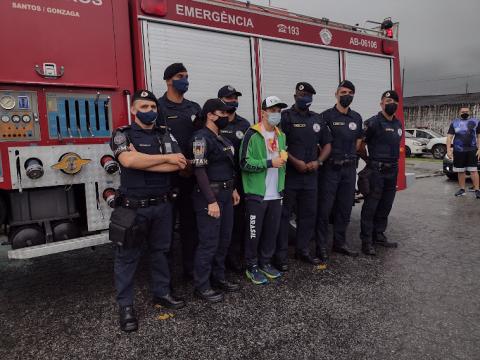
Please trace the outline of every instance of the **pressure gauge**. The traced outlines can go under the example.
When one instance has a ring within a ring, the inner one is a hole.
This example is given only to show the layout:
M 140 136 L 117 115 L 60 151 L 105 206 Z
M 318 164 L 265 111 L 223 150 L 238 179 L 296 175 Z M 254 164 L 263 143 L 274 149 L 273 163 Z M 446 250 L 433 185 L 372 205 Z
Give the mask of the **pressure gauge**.
M 8 115 L 3 115 L 1 116 L 1 120 L 4 124 L 5 123 L 9 122 L 10 119 Z
M 13 115 L 12 118 L 11 117 L 13 123 L 17 123 L 20 122 L 20 116 L 18 115 Z
M 8 110 L 10 110 L 14 108 L 16 104 L 15 98 L 14 97 L 9 95 L 6 95 L 0 98 L 0 105 L 3 109 Z
M 31 121 L 31 117 L 28 115 L 23 115 L 22 117 L 22 121 L 25 123 L 29 123 Z

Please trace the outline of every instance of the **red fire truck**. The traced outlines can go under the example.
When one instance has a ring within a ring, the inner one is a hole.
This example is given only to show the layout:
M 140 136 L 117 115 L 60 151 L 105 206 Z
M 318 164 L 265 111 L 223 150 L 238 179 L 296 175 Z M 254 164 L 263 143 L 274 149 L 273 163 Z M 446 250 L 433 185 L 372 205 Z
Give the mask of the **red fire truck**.
M 119 183 L 118 168 L 108 145 L 112 129 L 130 122 L 129 109 L 130 95 L 136 88 L 148 88 L 160 97 L 164 93 L 163 69 L 172 62 L 183 62 L 189 71 L 191 85 L 187 97 L 200 103 L 214 96 L 222 85 L 231 84 L 243 93 L 239 113 L 253 122 L 258 121 L 261 98 L 275 94 L 285 101 L 292 101 L 294 84 L 299 81 L 311 82 L 318 92 L 311 109 L 321 112 L 334 104 L 334 92 L 340 80 L 347 78 L 356 85 L 357 90 L 353 107 L 366 118 L 378 112 L 379 96 L 384 90 L 392 88 L 401 93 L 398 41 L 398 25 L 386 20 L 373 30 L 333 22 L 326 18 L 319 19 L 282 10 L 233 0 L 6 0 L 0 2 L 0 32 L 2 36 L 2 53 L 0 71 L 0 221 L 4 226 L 11 248 L 9 258 L 24 259 L 106 243 L 111 200 Z M 398 187 L 405 188 L 404 161 L 402 157 Z M 397 116 L 403 119 L 401 105 Z

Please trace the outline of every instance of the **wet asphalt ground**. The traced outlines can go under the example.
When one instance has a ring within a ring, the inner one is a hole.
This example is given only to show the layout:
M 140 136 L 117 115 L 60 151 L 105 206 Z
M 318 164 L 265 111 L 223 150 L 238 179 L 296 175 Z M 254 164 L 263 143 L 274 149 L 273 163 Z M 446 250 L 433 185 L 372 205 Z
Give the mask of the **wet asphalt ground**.
M 399 249 L 379 249 L 377 258 L 368 258 L 363 255 L 355 259 L 334 255 L 328 270 L 320 271 L 291 259 L 291 270 L 279 281 L 260 287 L 248 284 L 241 275 L 236 277 L 244 285 L 240 293 L 227 296 L 225 303 L 206 305 L 193 297 L 191 286 L 176 279 L 178 293 L 186 298 L 188 306 L 164 320 L 166 312 L 151 306 L 148 281 L 148 265 L 145 261 L 138 270 L 136 305 L 140 322 L 139 332 L 127 335 L 118 329 L 112 277 L 112 252 L 109 246 L 84 250 L 25 261 L 0 261 L 0 359 L 311 359 L 480 359 L 480 201 L 471 193 L 462 198 L 454 198 L 457 185 L 438 176 L 417 179 L 413 187 L 398 194 L 387 233 L 390 240 L 399 242 Z M 354 206 L 349 232 L 351 247 L 360 248 L 359 233 L 360 206 Z

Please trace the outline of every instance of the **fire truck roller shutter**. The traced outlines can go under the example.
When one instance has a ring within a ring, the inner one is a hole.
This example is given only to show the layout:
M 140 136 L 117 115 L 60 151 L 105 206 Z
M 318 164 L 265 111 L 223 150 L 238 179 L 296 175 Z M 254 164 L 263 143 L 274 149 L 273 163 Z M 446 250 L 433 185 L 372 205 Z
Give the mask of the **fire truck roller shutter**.
M 350 107 L 361 114 L 364 121 L 380 111 L 380 98 L 382 93 L 387 90 L 392 88 L 391 61 L 389 58 L 378 57 L 367 55 L 351 53 L 345 53 L 346 67 L 346 79 L 352 81 L 356 88 L 355 99 Z
M 313 111 L 321 112 L 333 106 L 335 102 L 334 94 L 340 79 L 340 68 L 339 55 L 338 51 L 306 46 L 272 41 L 262 40 L 261 45 L 262 67 L 261 66 L 262 75 L 263 97 L 271 95 L 275 95 L 289 104 L 295 103 L 293 97 L 295 90 L 295 85 L 302 80 L 308 82 L 313 86 L 317 93 L 314 98 L 311 108 Z
M 186 67 L 189 73 L 190 87 L 185 97 L 202 105 L 207 99 L 217 96 L 218 89 L 225 85 L 231 85 L 242 93 L 238 113 L 250 121 L 254 118 L 253 74 L 252 69 L 250 42 L 249 38 L 217 32 L 147 22 L 143 27 L 144 36 L 147 85 L 159 97 L 167 90 L 163 77 L 164 69 L 170 64 L 176 62 L 182 62 Z

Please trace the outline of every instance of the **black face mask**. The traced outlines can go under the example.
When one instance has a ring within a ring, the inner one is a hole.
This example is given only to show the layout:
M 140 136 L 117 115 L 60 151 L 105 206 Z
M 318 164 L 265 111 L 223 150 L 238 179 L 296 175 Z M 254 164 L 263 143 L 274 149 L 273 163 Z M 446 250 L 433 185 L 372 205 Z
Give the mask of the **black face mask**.
M 462 113 L 461 116 L 461 118 L 465 120 L 469 118 L 469 114 L 465 113 Z
M 391 116 L 397 111 L 398 105 L 395 103 L 390 103 L 385 105 L 385 113 Z
M 352 102 L 354 97 L 352 96 L 354 95 L 341 95 L 339 99 L 340 104 L 343 108 L 347 108 Z
M 227 117 L 218 117 L 218 118 L 214 123 L 217 127 L 219 130 L 223 129 L 227 126 L 229 122 L 229 118 Z

